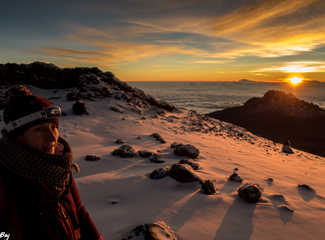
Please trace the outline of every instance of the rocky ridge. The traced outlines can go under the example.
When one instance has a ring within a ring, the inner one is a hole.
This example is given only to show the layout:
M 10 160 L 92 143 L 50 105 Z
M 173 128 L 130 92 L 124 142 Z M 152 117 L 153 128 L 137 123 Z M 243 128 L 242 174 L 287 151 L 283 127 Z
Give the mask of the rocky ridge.
M 97 68 L 83 68 L 79 67 L 75 68 L 60 68 L 52 64 L 38 62 L 34 62 L 30 64 L 13 64 L 15 63 L 0 64 L 0 86 L 6 90 L 9 86 L 17 84 L 30 85 L 45 89 L 69 89 L 69 90 L 65 98 L 70 101 L 83 100 L 89 100 L 93 101 L 99 98 L 113 98 L 124 101 L 133 107 L 135 112 L 141 113 L 141 111 L 156 108 L 158 109 L 160 113 L 166 111 L 173 111 L 177 110 L 176 107 L 163 101 L 157 99 L 139 89 L 132 87 L 116 78 L 111 72 L 103 72 Z M 0 109 L 4 107 L 6 97 L 3 91 L 0 95 Z
M 265 93 L 264 97 L 255 97 L 248 100 L 243 106 L 228 108 L 221 111 L 217 111 L 207 114 L 207 116 L 240 126 L 255 134 L 279 143 L 286 144 L 290 140 L 292 147 L 318 155 L 325 156 L 325 150 L 324 146 L 325 138 L 325 127 L 323 123 L 325 122 L 325 110 L 314 104 L 298 99 L 292 94 L 288 94 L 284 92 L 272 90 Z

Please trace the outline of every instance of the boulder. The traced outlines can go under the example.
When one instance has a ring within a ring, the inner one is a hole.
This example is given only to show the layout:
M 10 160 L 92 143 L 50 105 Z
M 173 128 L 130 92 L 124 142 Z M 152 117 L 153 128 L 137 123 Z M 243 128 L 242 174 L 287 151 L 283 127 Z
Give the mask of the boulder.
M 152 172 L 150 173 L 149 177 L 152 179 L 161 179 L 167 176 L 168 176 L 169 170 L 168 168 L 159 168 L 157 169 L 156 169 Z
M 120 139 L 116 139 L 115 143 L 120 144 L 124 144 L 126 142 L 124 140 Z
M 169 176 L 173 178 L 179 182 L 184 183 L 194 182 L 201 181 L 201 179 L 195 174 L 190 166 L 183 164 L 175 164 L 173 165 L 172 165 L 169 171 Z
M 147 158 L 153 155 L 153 153 L 149 151 L 145 150 L 140 150 L 137 152 L 140 157 Z
M 78 100 L 73 104 L 72 109 L 74 114 L 77 115 L 89 114 L 87 110 L 86 106 L 84 102 L 80 100 Z
M 86 161 L 96 161 L 100 160 L 100 157 L 99 157 L 95 155 L 87 155 L 85 158 Z
M 298 189 L 303 190 L 304 190 L 312 192 L 316 192 L 315 191 L 313 188 L 306 184 L 298 184 Z
M 201 189 L 204 194 L 211 195 L 216 193 L 215 187 L 212 181 L 208 180 L 207 180 L 201 183 Z
M 178 146 L 179 145 L 183 145 L 175 142 L 173 142 L 170 146 L 170 148 L 174 148 Z
M 135 150 L 129 145 L 125 145 L 127 144 L 120 146 L 119 148 L 114 150 L 112 153 L 114 156 L 119 156 L 123 158 L 134 157 L 136 156 Z
M 172 229 L 164 222 L 163 221 L 159 221 L 154 223 L 148 224 L 144 224 L 139 226 L 135 228 L 124 238 L 121 239 L 123 240 L 176 240 L 178 239 L 176 235 Z
M 194 170 L 198 170 L 200 169 L 200 165 L 192 160 L 188 159 L 183 159 L 179 161 L 179 164 L 187 164 L 193 168 Z
M 166 141 L 162 138 L 160 134 L 156 133 L 154 133 L 150 136 L 156 139 L 158 141 L 162 143 L 166 143 Z
M 152 154 L 149 158 L 150 161 L 154 163 L 164 163 L 165 161 L 160 159 L 160 156 L 156 154 Z
M 124 112 L 119 108 L 115 106 L 111 106 L 110 109 L 111 110 L 115 112 L 122 113 Z
M 199 149 L 198 149 L 192 145 L 188 144 L 184 145 L 183 144 L 179 144 L 175 146 L 174 150 L 174 154 L 180 156 L 185 156 L 193 159 L 198 157 L 200 152 L 199 153 Z
M 238 191 L 239 197 L 249 203 L 255 203 L 259 201 L 262 195 L 262 188 L 257 184 L 252 184 L 246 183 L 238 189 Z

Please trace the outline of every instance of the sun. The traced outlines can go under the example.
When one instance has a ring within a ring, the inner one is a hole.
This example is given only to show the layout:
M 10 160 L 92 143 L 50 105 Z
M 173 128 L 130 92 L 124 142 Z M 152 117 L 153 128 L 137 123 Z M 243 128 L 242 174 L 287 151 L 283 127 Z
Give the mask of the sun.
M 291 84 L 294 86 L 298 85 L 299 84 L 303 81 L 303 78 L 302 77 L 294 76 L 290 78 L 288 78 L 288 80 L 290 83 Z

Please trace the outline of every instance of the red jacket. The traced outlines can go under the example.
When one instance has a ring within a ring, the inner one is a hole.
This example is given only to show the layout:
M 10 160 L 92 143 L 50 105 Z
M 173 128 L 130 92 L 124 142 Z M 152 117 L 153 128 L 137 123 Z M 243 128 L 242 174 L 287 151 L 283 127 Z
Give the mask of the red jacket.
M 81 204 L 80 197 L 74 178 L 72 177 L 70 186 L 58 201 L 50 190 L 50 189 L 43 184 L 32 182 L 24 178 L 9 172 L 5 169 L 0 169 L 0 233 L 3 232 L 10 234 L 9 240 L 27 240 L 31 239 L 62 240 L 103 240 L 95 226 L 84 206 Z

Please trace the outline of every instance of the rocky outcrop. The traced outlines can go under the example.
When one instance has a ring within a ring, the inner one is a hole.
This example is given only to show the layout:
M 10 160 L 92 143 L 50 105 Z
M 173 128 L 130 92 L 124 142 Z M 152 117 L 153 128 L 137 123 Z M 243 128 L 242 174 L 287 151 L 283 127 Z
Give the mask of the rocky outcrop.
M 116 78 L 111 72 L 103 72 L 99 69 L 95 67 L 91 68 L 84 67 L 70 68 L 60 68 L 52 64 L 37 62 L 29 64 L 16 64 L 14 63 L 0 64 L 0 86 L 8 86 L 17 84 L 30 85 L 46 89 L 70 89 L 65 98 L 70 101 L 82 100 L 94 100 L 100 98 L 105 98 L 112 97 L 126 102 L 135 108 L 134 110 L 155 108 L 158 112 L 178 110 L 174 106 L 163 101 L 157 99 L 145 93 L 140 89 L 134 88 Z M 0 96 L 1 103 L 0 101 L 0 107 L 5 102 L 4 96 Z
M 324 146 L 325 138 L 325 125 L 325 110 L 314 104 L 298 99 L 294 95 L 285 93 L 281 91 L 272 90 L 265 93 L 264 97 L 255 97 L 250 99 L 242 106 L 229 108 L 207 114 L 209 116 L 224 121 L 232 123 L 245 128 L 253 133 L 280 143 L 285 144 L 289 138 L 293 147 L 308 152 L 325 156 L 325 150 Z

